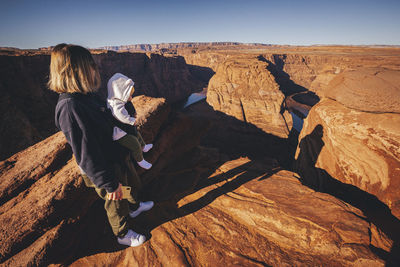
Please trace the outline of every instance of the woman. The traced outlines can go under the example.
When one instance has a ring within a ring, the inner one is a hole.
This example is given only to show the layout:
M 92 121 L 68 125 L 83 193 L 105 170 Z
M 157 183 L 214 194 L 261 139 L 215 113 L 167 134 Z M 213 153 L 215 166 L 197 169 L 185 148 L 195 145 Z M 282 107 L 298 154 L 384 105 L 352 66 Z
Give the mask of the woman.
M 86 185 L 90 187 L 94 187 L 98 195 L 105 200 L 105 209 L 112 229 L 120 244 L 132 246 L 139 246 L 146 240 L 145 236 L 137 233 L 128 228 L 128 217 L 136 217 L 143 211 L 151 209 L 153 205 L 152 201 L 138 203 L 132 195 L 123 200 L 122 185 L 130 186 L 137 190 L 138 177 L 133 169 L 130 175 L 122 171 L 121 165 L 124 161 L 119 145 L 112 141 L 114 122 L 107 111 L 106 103 L 98 98 L 95 93 L 100 85 L 100 77 L 98 69 L 89 51 L 80 46 L 65 44 L 56 45 L 51 54 L 49 88 L 60 94 L 55 113 L 56 126 L 62 131 L 71 147 L 77 163 L 80 168 Z

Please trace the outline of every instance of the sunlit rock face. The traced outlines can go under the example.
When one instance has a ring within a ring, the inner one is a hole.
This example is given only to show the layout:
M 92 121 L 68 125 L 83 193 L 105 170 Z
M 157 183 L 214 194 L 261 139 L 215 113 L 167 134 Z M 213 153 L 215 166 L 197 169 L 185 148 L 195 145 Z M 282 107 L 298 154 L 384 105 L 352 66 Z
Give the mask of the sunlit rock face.
M 299 163 L 299 169 L 316 168 L 325 170 L 331 176 L 345 183 L 354 185 L 363 190 L 376 196 L 389 207 L 395 216 L 400 217 L 400 197 L 399 193 L 400 179 L 400 116 L 399 111 L 400 91 L 398 83 L 400 71 L 366 70 L 345 72 L 334 79 L 326 90 L 326 98 L 312 108 L 305 122 L 299 140 L 300 144 L 297 153 L 298 159 L 305 160 L 304 164 Z M 303 157 L 305 151 L 314 151 L 307 157 Z
M 281 112 L 281 107 L 285 97 L 275 80 L 274 76 L 268 71 L 268 63 L 255 58 L 237 56 L 233 58 L 228 58 L 224 61 L 220 63 L 216 69 L 216 73 L 211 79 L 208 86 L 207 101 L 214 109 L 233 116 L 243 121 L 254 125 L 266 132 L 281 137 L 287 137 L 289 133 L 292 123 L 290 116 L 286 113 Z
M 247 266 L 280 265 L 333 265 L 340 266 L 369 264 L 382 267 L 385 263 L 370 251 L 370 225 L 362 216 L 361 212 L 353 207 L 344 205 L 341 201 L 329 195 L 316 192 L 304 186 L 294 177 L 292 172 L 274 170 L 274 162 L 270 160 L 250 160 L 245 157 L 220 164 L 208 177 L 201 177 L 206 166 L 200 163 L 195 167 L 186 161 L 178 174 L 171 170 L 159 177 L 168 182 L 163 191 L 157 191 L 159 198 L 169 190 L 177 190 L 173 183 L 183 183 L 187 191 L 170 199 L 161 201 L 153 210 L 135 222 L 143 227 L 150 227 L 152 238 L 141 247 L 124 249 L 109 253 L 100 253 L 76 260 L 71 266 L 91 265 L 99 262 L 135 266 L 149 265 L 198 266 L 208 265 L 212 266 L 231 265 Z M 202 162 L 206 163 L 211 151 L 201 149 L 197 154 L 190 157 L 192 161 L 196 158 Z
M 70 148 L 62 133 L 57 133 L 42 141 L 0 162 L 0 259 L 0 264 L 7 266 L 85 265 L 108 266 L 313 266 L 396 266 L 399 262 L 400 222 L 398 218 L 399 122 L 396 106 L 396 69 L 400 68 L 392 55 L 374 54 L 369 49 L 343 48 L 293 48 L 275 47 L 276 51 L 242 48 L 233 51 L 201 49 L 181 53 L 188 65 L 179 57 L 164 57 L 159 54 L 97 53 L 94 59 L 99 63 L 103 83 L 115 72 L 121 72 L 135 79 L 138 96 L 133 99 L 138 115 L 138 127 L 146 142 L 154 144 L 154 148 L 143 156 L 154 165 L 147 172 L 125 157 L 121 159 L 126 172 L 139 174 L 141 184 L 137 186 L 143 200 L 155 200 L 155 207 L 129 222 L 132 229 L 147 236 L 148 242 L 134 249 L 117 244 L 108 224 L 103 205 L 94 192 L 84 186 Z M 290 162 L 288 135 L 291 125 L 282 103 L 308 111 L 312 105 L 297 102 L 298 97 L 290 94 L 309 89 L 324 98 L 310 110 L 299 139 L 294 171 L 284 162 Z M 187 96 L 208 86 L 207 99 L 181 109 Z M 359 70 L 364 64 L 379 70 Z M 49 57 L 42 54 L 40 59 L 48 62 Z M 14 97 L 5 106 L 13 106 Z M 379 88 L 380 94 L 375 93 L 374 88 Z M 45 96 L 38 92 L 38 99 Z
M 46 265 L 50 263 L 67 262 L 79 254 L 79 247 L 86 243 L 91 233 L 88 229 L 92 223 L 93 229 L 99 230 L 93 235 L 98 235 L 103 231 L 95 227 L 99 222 L 90 222 L 95 218 L 105 215 L 103 209 L 97 214 L 93 207 L 99 200 L 94 191 L 85 187 L 70 147 L 61 131 L 52 136 L 16 154 L 4 161 L 0 162 L 0 220 L 1 224 L 0 237 L 3 242 L 0 252 L 0 262 L 7 266 Z M 133 99 L 137 108 L 139 128 L 145 141 L 154 143 L 153 151 L 145 157 L 155 164 L 151 177 L 158 177 L 162 169 L 172 161 L 198 144 L 200 138 L 207 129 L 207 123 L 196 122 L 189 116 L 172 114 L 164 98 L 153 98 L 140 96 Z M 119 158 L 124 172 L 131 172 L 136 168 L 128 156 L 124 158 L 122 153 Z M 143 182 L 136 186 L 141 187 L 152 180 L 143 178 Z M 107 223 L 107 218 L 101 218 L 101 226 Z

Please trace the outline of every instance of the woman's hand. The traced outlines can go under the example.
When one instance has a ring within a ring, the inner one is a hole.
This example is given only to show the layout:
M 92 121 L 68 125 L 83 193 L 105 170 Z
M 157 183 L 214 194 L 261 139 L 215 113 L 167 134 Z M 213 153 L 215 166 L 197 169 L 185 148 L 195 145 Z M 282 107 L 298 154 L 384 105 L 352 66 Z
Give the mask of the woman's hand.
M 122 185 L 120 182 L 119 185 L 116 191 L 107 194 L 107 198 L 110 200 L 122 200 L 123 195 L 122 190 Z

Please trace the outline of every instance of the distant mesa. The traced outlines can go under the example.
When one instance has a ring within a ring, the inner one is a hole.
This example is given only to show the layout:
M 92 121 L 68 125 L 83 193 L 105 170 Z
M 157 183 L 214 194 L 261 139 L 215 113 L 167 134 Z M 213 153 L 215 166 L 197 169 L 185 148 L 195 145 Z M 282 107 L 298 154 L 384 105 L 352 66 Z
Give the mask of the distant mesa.
M 99 49 L 111 50 L 116 51 L 130 51 L 128 52 L 138 51 L 153 52 L 158 51 L 175 49 L 209 47 L 240 47 L 244 46 L 253 47 L 264 47 L 271 46 L 271 44 L 251 43 L 229 42 L 183 42 L 179 43 L 171 43 L 149 44 L 140 44 L 128 45 L 112 46 L 108 46 L 100 47 Z

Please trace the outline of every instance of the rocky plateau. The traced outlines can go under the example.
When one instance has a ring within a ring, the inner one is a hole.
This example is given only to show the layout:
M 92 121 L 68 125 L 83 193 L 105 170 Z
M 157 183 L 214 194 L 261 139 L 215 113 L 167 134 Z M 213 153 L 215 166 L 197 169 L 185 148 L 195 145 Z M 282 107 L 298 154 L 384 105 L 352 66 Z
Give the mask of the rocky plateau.
M 55 131 L 53 115 L 57 96 L 46 89 L 49 59 L 47 52 L 0 55 L 0 89 L 3 94 L 1 122 L 0 203 L 0 262 L 2 266 L 286 266 L 398 266 L 400 262 L 400 105 L 400 48 L 338 47 L 217 47 L 197 45 L 179 47 L 174 55 L 159 53 L 127 53 L 94 51 L 103 81 L 100 93 L 104 95 L 104 84 L 113 73 L 120 72 L 133 78 L 137 84 L 137 92 L 133 102 L 138 112 L 139 129 L 146 141 L 154 143 L 154 147 L 146 157 L 154 166 L 148 172 L 140 169 L 126 157 L 124 172 L 137 172 L 141 179 L 138 190 L 142 199 L 156 201 L 153 209 L 130 221 L 133 230 L 146 234 L 148 241 L 138 248 L 127 248 L 117 243 L 108 224 L 102 202 L 91 189 L 85 187 L 71 150 L 62 133 Z M 183 104 L 189 95 L 206 89 L 207 99 L 183 109 Z M 300 132 L 295 130 L 293 113 L 305 121 Z

